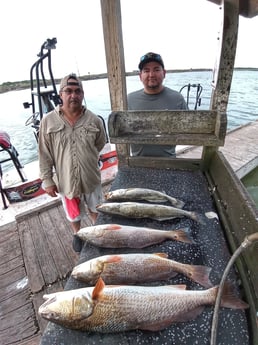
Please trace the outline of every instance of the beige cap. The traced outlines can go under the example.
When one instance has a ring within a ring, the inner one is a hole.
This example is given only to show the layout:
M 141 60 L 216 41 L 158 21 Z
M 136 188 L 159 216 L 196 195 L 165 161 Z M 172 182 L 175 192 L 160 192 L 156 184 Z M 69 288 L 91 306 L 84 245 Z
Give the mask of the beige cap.
M 60 87 L 60 92 L 64 87 L 69 86 L 77 86 L 81 88 L 83 90 L 82 82 L 81 81 L 76 75 L 77 74 L 72 73 L 66 76 L 61 80 Z

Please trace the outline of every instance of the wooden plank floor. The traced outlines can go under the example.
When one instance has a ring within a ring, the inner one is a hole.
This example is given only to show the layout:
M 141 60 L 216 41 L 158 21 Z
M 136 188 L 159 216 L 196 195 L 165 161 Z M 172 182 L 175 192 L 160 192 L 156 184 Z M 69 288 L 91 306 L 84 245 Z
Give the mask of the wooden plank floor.
M 59 199 L 56 204 L 46 205 L 39 208 L 16 217 L 17 222 L 12 223 L 1 227 L 0 234 L 0 274 L 1 278 L 0 283 L 0 345 L 14 344 L 29 345 L 39 344 L 40 337 L 46 325 L 46 321 L 42 319 L 38 318 L 37 311 L 43 300 L 42 296 L 46 293 L 62 290 L 71 271 L 78 259 L 78 255 L 72 250 L 72 232 L 70 226 L 65 217 L 63 208 Z M 85 226 L 90 225 L 89 221 L 85 220 L 82 225 Z
M 1 306 L 0 323 L 0 344 L 10 344 L 15 343 L 22 339 L 30 338 L 36 334 L 38 330 L 35 324 L 31 321 L 34 317 L 34 310 L 32 301 L 30 298 L 30 291 L 23 260 L 22 250 L 20 244 L 17 226 L 15 224 L 11 226 L 7 226 L 1 231 L 0 242 L 0 258 L 1 262 L 0 269 L 1 278 L 0 285 L 0 302 Z

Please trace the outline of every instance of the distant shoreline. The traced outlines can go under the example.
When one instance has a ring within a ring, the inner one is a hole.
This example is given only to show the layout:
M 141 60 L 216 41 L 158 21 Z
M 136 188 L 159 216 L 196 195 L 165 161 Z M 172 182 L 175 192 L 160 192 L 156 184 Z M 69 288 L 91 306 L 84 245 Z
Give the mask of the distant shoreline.
M 19 90 L 30 89 L 30 80 L 22 80 L 24 81 L 9 82 L 5 82 L 0 85 L 0 94 L 5 93 L 11 91 L 15 91 Z M 83 81 L 93 80 L 100 79 L 106 79 L 107 77 L 107 73 L 102 73 L 98 74 L 91 74 L 80 76 L 80 79 Z M 199 68 L 201 69 L 181 69 L 167 70 L 167 73 L 176 73 L 193 72 L 197 72 L 212 71 L 212 69 L 206 68 L 208 69 L 203 68 Z M 236 70 L 243 70 L 258 71 L 258 68 L 244 67 L 237 67 L 233 69 Z M 137 70 L 130 72 L 126 72 L 126 76 L 133 76 L 138 75 L 139 72 Z M 55 79 L 55 83 L 58 84 L 60 83 L 61 79 Z M 51 80 L 47 80 L 47 84 L 49 85 Z

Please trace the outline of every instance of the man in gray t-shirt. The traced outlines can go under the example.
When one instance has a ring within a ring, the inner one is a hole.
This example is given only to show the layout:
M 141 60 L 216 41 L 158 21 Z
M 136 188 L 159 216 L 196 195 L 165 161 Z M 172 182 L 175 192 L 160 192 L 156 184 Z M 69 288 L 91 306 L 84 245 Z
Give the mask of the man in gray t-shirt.
M 178 92 L 169 88 L 164 86 L 163 83 L 166 73 L 161 55 L 151 52 L 143 55 L 138 66 L 140 71 L 139 76 L 143 84 L 144 88 L 140 90 L 133 92 L 128 95 L 128 110 L 183 110 L 188 108 L 183 96 Z M 131 146 L 132 156 L 162 156 L 164 157 L 175 156 L 175 146 L 163 145 L 143 145 L 133 144 Z

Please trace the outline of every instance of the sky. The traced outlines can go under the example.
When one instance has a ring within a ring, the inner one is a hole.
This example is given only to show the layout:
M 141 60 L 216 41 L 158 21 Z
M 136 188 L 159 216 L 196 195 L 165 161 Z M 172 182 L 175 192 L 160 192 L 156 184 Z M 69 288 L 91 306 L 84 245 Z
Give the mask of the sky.
M 1 42 L 0 73 L 0 83 L 26 80 L 30 79 L 30 68 L 37 59 L 37 55 L 46 39 L 56 37 L 57 41 L 56 49 L 51 51 L 53 73 L 55 78 L 60 78 L 72 72 L 82 75 L 106 72 L 106 65 L 102 26 L 100 0 L 64 0 L 60 1 L 50 0 L 8 0 L 1 3 L 1 18 L 0 22 Z M 218 46 L 218 39 L 221 26 L 222 11 L 219 6 L 206 0 L 121 0 L 123 38 L 126 72 L 136 70 L 141 56 L 150 51 L 162 54 L 166 69 L 214 68 Z M 250 39 L 256 37 L 258 30 L 258 17 L 248 19 L 240 16 L 239 27 L 239 37 L 235 67 L 258 67 L 258 45 Z

